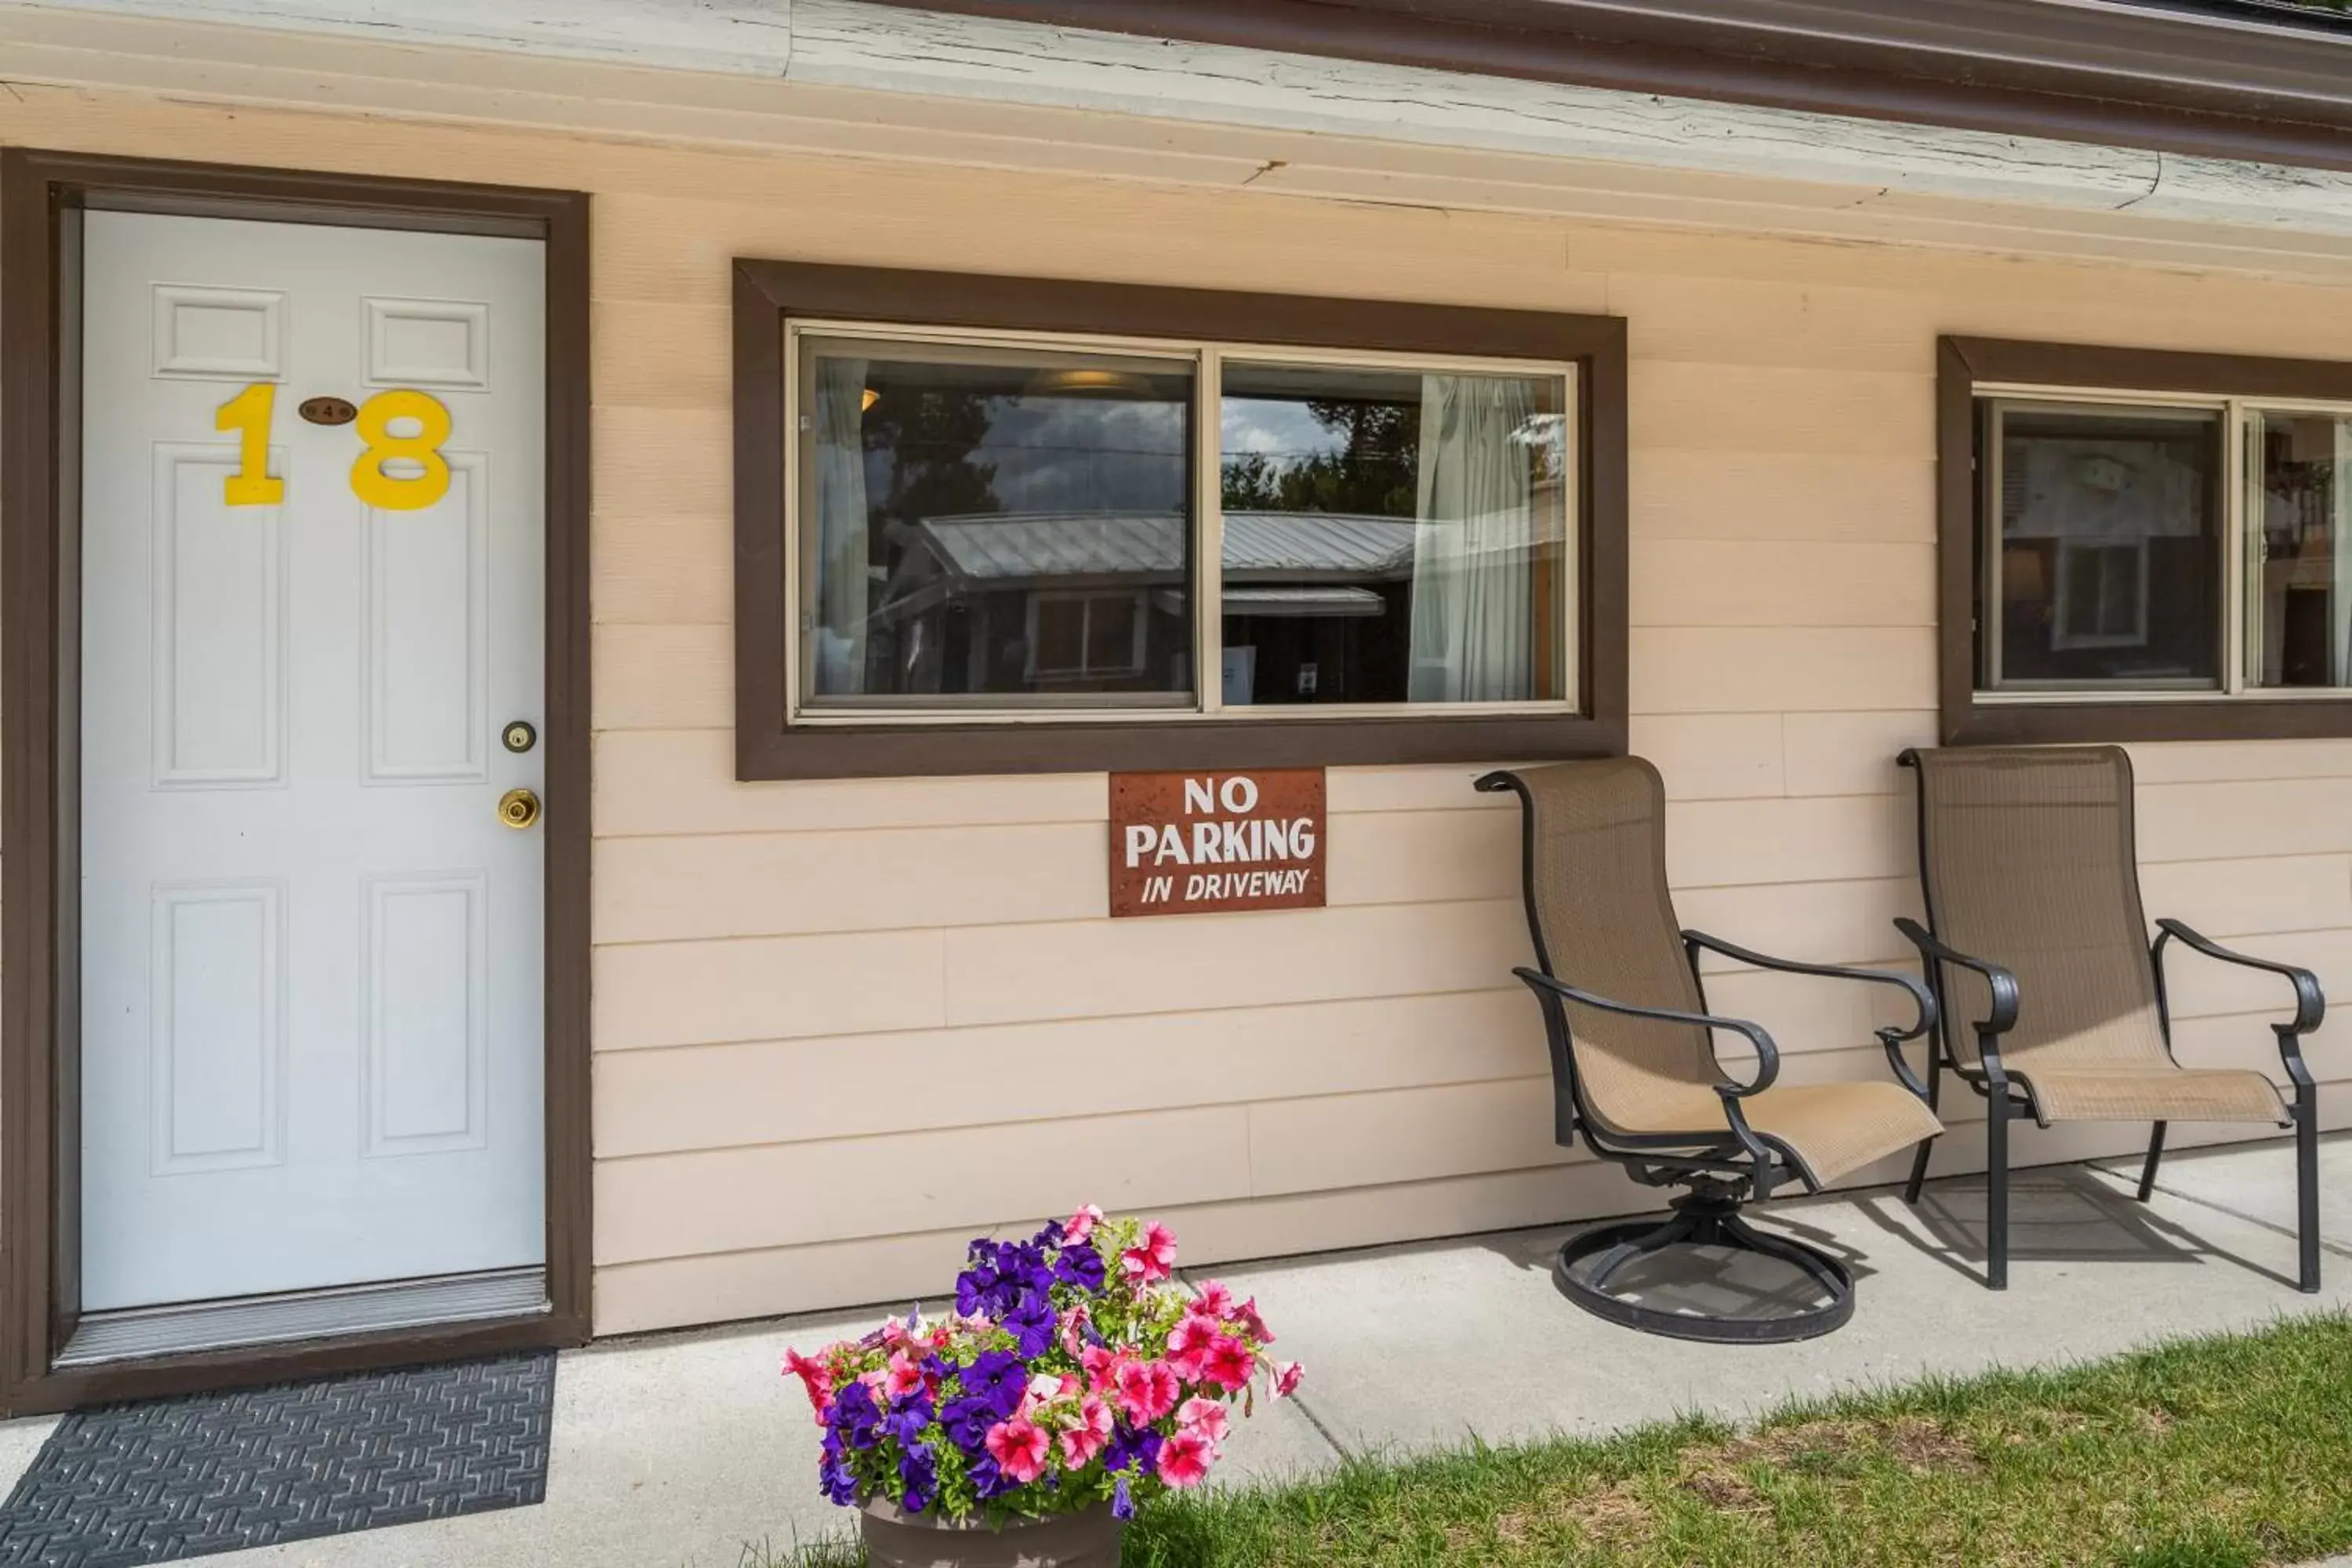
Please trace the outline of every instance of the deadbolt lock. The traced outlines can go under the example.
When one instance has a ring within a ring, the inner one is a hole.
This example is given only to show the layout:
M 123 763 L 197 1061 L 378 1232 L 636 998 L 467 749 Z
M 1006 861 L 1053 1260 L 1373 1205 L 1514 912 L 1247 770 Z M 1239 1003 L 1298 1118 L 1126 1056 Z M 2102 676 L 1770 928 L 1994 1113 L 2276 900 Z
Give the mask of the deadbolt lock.
M 514 829 L 527 829 L 535 825 L 541 814 L 541 805 L 538 796 L 529 788 L 516 788 L 505 793 L 499 804 L 499 816 L 503 825 Z
M 502 743 L 509 752 L 518 753 L 528 752 L 534 746 L 537 737 L 535 729 L 530 722 L 518 720 L 509 723 L 502 731 Z

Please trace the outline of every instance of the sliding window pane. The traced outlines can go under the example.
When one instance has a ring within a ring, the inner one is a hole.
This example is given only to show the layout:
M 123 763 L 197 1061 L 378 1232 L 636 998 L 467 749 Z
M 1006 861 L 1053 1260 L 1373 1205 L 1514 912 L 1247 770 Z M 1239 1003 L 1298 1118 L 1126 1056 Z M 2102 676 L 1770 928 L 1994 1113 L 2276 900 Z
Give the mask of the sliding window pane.
M 2195 689 L 2219 686 L 2222 639 L 2222 414 L 2218 410 L 1994 403 L 1985 405 L 1979 463 L 2000 524 L 1984 561 L 1999 635 L 1990 677 L 2002 687 Z
M 1569 693 L 1569 389 L 1565 377 L 1445 374 L 1228 362 L 1223 378 L 1221 472 L 1223 507 L 1222 690 L 1225 706 L 1559 700 Z
M 2246 656 L 2249 684 L 2271 689 L 2352 686 L 2352 420 L 2329 415 L 2254 412 L 2250 417 Z
M 1182 704 L 1192 690 L 1192 371 L 1191 362 L 809 339 L 802 343 L 803 696 L 815 705 Z

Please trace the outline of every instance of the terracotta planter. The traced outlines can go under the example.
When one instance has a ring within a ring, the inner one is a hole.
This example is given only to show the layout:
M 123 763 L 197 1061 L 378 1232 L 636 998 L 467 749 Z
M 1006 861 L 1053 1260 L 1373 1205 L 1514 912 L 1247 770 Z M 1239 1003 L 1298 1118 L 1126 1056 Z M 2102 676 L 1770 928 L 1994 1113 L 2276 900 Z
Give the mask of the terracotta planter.
M 996 1529 L 976 1521 L 962 1524 L 936 1521 L 927 1515 L 908 1517 L 887 1500 L 868 1502 L 861 1515 L 862 1533 L 871 1568 L 1118 1568 L 1124 1523 L 1113 1516 L 1108 1502 L 1081 1512 L 1032 1521 L 1016 1521 Z

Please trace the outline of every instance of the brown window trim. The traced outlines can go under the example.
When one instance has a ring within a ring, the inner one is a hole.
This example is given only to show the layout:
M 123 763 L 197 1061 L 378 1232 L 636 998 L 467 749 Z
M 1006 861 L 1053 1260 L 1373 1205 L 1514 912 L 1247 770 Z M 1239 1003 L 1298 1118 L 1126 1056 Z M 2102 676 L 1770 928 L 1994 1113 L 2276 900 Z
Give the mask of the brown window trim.
M 1622 319 L 1570 314 L 738 259 L 734 290 L 737 777 L 747 780 L 833 777 L 1537 760 L 1622 753 L 1627 740 L 1627 548 L 1626 329 Z M 1580 479 L 1579 715 L 1465 714 L 1117 722 L 1098 720 L 983 724 L 792 726 L 784 669 L 793 613 L 785 599 L 784 321 L 797 318 L 1528 359 L 1575 363 L 1579 371 Z
M 2352 700 L 2250 696 L 2163 701 L 2103 700 L 2026 704 L 1980 701 L 1976 684 L 1976 512 L 1974 397 L 1979 384 L 2007 384 L 2203 395 L 2352 402 L 2352 363 L 2119 348 L 1947 336 L 1939 340 L 1937 383 L 1939 698 L 1941 738 L 1947 745 L 2330 738 L 2352 736 Z

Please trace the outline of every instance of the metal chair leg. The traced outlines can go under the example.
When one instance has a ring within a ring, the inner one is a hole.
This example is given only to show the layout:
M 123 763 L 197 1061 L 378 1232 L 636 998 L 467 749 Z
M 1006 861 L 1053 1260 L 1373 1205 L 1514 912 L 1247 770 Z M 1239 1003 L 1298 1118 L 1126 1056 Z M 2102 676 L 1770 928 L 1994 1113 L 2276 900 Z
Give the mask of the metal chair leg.
M 1988 1102 L 1988 1139 L 1987 1288 L 1993 1290 L 2005 1290 L 2008 1283 L 2009 1210 L 2008 1131 L 2012 1112 L 2007 1093 L 1997 1089 Z
M 1921 1141 L 1916 1149 L 1910 1174 L 1904 1192 L 1904 1200 L 1907 1205 L 1916 1206 L 1919 1199 L 1935 1140 L 1931 1137 Z M 1940 1053 L 1931 1037 L 1927 1060 L 1927 1100 L 1931 1110 L 1939 1110 Z
M 2315 1085 L 2298 1085 L 2295 1108 L 2298 1202 L 2299 1288 L 2305 1293 L 2317 1293 L 2321 1287 L 2318 1146 L 2318 1120 Z
M 2145 1204 L 2151 1199 L 2165 1143 L 2168 1123 L 2159 1120 L 2154 1125 L 2137 1192 L 2137 1201 Z
M 1918 1202 L 1930 1159 L 1934 1139 L 1926 1139 L 1917 1145 L 1910 1173 L 1904 1191 L 1904 1202 L 1915 1207 Z

